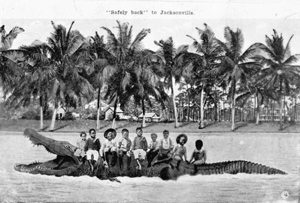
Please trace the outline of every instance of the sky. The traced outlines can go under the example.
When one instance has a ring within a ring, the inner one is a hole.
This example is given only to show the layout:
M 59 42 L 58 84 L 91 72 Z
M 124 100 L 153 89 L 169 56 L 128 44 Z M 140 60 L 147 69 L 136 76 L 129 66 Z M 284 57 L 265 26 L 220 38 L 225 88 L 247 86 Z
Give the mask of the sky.
M 293 54 L 300 53 L 300 13 L 298 10 L 300 6 L 300 2 L 295 1 L 269 0 L 260 1 L 256 0 L 248 1 L 250 0 L 220 0 L 208 1 L 204 0 L 194 1 L 170 1 L 166 0 L 162 1 L 155 0 L 149 1 L 125 1 L 69 0 L 60 1 L 54 0 L 50 1 L 36 0 L 29 1 L 21 0 L 4 1 L 0 0 L 2 7 L 0 11 L 0 24 L 5 26 L 7 32 L 15 26 L 23 27 L 26 31 L 20 34 L 15 41 L 12 48 L 17 48 L 21 45 L 28 45 L 37 39 L 44 42 L 53 30 L 51 23 L 53 21 L 57 24 L 61 24 L 68 28 L 73 20 L 75 22 L 73 29 L 79 30 L 85 37 L 89 36 L 93 36 L 96 30 L 101 35 L 106 35 L 106 32 L 100 27 L 104 26 L 116 33 L 116 21 L 127 22 L 133 26 L 133 35 L 135 35 L 144 28 L 150 28 L 151 32 L 143 41 L 145 47 L 156 51 L 158 48 L 154 41 L 164 40 L 172 36 L 176 47 L 184 44 L 191 45 L 192 40 L 185 35 L 190 35 L 199 40 L 197 31 L 194 27 L 204 28 L 203 24 L 206 23 L 212 28 L 218 38 L 222 40 L 225 26 L 228 26 L 235 31 L 238 28 L 242 30 L 245 39 L 244 50 L 257 41 L 264 43 L 265 35 L 271 36 L 275 28 L 278 33 L 282 33 L 286 43 L 291 36 L 294 35 L 291 45 L 291 50 Z M 187 11 L 194 15 L 161 15 L 161 10 L 168 11 Z M 134 15 L 132 11 L 143 13 Z M 126 15 L 123 14 L 127 11 Z

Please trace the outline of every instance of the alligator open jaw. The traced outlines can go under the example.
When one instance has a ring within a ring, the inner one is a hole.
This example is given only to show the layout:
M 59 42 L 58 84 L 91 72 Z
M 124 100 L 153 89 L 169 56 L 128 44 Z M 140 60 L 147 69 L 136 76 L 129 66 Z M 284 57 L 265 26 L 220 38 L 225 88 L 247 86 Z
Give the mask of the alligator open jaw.
M 28 164 L 15 164 L 14 169 L 20 172 L 32 173 L 33 174 L 37 174 L 58 175 L 56 176 L 69 174 L 71 173 L 79 167 L 80 163 L 78 159 L 74 154 L 76 147 L 68 142 L 64 141 L 58 141 L 44 136 L 31 129 L 26 129 L 24 132 L 24 136 L 28 138 L 34 145 L 39 146 L 44 146 L 49 153 L 56 154 L 57 156 L 55 159 L 44 162 L 35 162 Z

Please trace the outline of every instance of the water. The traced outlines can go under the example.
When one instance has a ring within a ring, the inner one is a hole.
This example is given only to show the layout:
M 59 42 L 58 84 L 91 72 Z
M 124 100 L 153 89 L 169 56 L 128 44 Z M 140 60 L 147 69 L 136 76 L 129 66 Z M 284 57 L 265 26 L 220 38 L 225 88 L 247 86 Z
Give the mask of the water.
M 0 135 L 0 153 L 1 157 L 0 164 L 0 202 L 117 202 L 256 202 L 299 202 L 300 181 L 299 177 L 300 137 L 296 134 L 281 133 L 276 134 L 266 133 L 255 134 L 239 133 L 189 134 L 187 146 L 189 158 L 196 139 L 202 139 L 208 155 L 208 162 L 215 162 L 241 159 L 259 163 L 288 172 L 286 176 L 281 175 L 243 174 L 231 175 L 227 174 L 203 176 L 182 176 L 176 181 L 163 181 L 158 178 L 149 178 L 145 177 L 135 178 L 119 177 L 121 183 L 106 181 L 101 181 L 96 178 L 86 176 L 78 177 L 57 177 L 38 175 L 33 175 L 17 172 L 13 169 L 14 163 L 29 163 L 36 160 L 43 161 L 55 158 L 54 154 L 50 154 L 42 147 L 35 147 L 20 133 L 2 133 Z M 79 134 L 58 134 L 45 134 L 57 140 L 65 140 L 75 144 Z M 104 141 L 102 135 L 98 134 L 99 140 Z M 170 136 L 175 140 L 177 133 Z M 149 133 L 145 135 L 150 142 Z M 129 134 L 132 139 L 135 135 Z

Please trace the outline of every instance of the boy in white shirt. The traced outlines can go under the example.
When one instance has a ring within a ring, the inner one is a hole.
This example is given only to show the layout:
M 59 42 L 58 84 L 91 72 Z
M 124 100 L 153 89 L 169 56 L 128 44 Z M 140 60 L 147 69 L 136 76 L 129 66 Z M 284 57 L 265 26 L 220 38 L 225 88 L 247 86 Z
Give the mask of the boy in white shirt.
M 159 147 L 157 139 L 157 134 L 153 133 L 151 135 L 151 139 L 152 139 L 150 143 L 149 144 L 148 150 L 147 151 L 147 155 L 148 167 L 150 167 L 152 162 L 154 158 L 158 155 Z
M 130 164 L 131 159 L 130 158 L 130 151 L 132 143 L 132 142 L 129 137 L 129 133 L 128 129 L 124 129 L 120 132 L 122 132 L 122 139 L 119 141 L 118 146 L 118 154 L 119 156 L 120 170 L 122 170 L 125 162 L 126 166 L 124 167 L 128 169 L 128 167 Z
M 174 146 L 173 142 L 169 136 L 169 132 L 168 130 L 164 130 L 163 133 L 163 137 L 160 142 L 159 145 L 159 151 L 158 160 L 161 160 L 170 158 L 172 155 L 172 153 L 171 153 L 173 150 Z

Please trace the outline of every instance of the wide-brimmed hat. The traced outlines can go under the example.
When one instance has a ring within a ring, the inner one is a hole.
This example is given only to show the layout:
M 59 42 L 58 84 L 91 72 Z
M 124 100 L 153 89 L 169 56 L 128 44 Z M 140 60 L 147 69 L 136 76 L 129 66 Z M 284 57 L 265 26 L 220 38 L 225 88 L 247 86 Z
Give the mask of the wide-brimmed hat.
M 176 139 L 176 143 L 179 144 L 181 137 L 184 137 L 185 139 L 184 145 L 185 144 L 187 144 L 185 143 L 189 140 L 188 139 L 187 135 L 183 134 L 179 134 L 181 135 L 178 135 Z
M 111 128 L 107 129 L 104 133 L 104 136 L 107 140 L 108 133 L 112 132 L 112 139 L 114 139 L 116 137 L 117 133 L 115 129 Z

